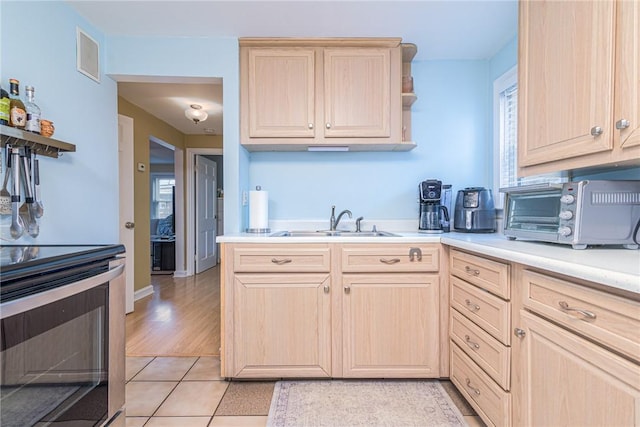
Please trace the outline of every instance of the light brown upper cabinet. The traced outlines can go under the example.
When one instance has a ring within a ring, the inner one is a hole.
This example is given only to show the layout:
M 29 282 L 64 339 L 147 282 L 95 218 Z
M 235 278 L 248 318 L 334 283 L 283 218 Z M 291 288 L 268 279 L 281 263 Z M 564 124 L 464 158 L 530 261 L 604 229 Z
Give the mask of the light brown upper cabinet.
M 310 138 L 315 137 L 315 50 L 311 48 L 252 48 L 247 50 L 248 58 L 248 83 L 246 88 L 248 97 L 248 118 L 248 133 L 249 138 L 293 138 L 297 137 Z
M 520 1 L 519 58 L 519 116 L 518 120 L 519 174 L 524 175 L 616 164 L 638 164 L 640 157 L 640 40 L 637 30 L 640 25 L 640 2 L 605 0 L 592 2 Z
M 405 151 L 414 148 L 415 144 L 403 141 L 403 113 L 401 88 L 402 58 L 399 38 L 366 39 L 240 39 L 241 142 L 249 151 L 301 151 L 317 148 L 358 151 Z

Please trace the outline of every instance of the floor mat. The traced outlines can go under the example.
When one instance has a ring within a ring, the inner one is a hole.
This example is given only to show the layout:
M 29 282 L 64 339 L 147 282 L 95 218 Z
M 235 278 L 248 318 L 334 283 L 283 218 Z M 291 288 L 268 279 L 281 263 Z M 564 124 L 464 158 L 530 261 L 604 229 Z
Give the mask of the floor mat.
M 281 381 L 276 384 L 267 422 L 268 427 L 294 426 L 321 426 L 328 427 L 361 426 L 373 427 L 392 426 L 467 426 L 462 415 L 438 380 L 413 381 L 395 380 L 317 380 L 315 381 Z

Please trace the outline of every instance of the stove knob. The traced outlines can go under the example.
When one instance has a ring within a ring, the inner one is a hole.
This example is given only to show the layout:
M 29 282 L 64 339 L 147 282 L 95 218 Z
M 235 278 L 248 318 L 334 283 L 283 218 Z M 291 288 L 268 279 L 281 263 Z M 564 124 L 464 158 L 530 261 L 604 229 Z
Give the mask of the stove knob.
M 558 232 L 561 236 L 566 237 L 570 236 L 572 233 L 572 231 L 570 227 L 564 226 L 563 227 L 559 227 Z
M 559 215 L 559 218 L 565 220 L 571 220 L 569 219 L 573 218 L 573 212 L 568 210 L 564 210 L 566 211 L 561 211 Z
M 561 196 L 560 201 L 565 204 L 570 204 L 574 203 L 575 199 L 575 197 L 574 196 L 570 194 L 566 194 L 566 195 Z

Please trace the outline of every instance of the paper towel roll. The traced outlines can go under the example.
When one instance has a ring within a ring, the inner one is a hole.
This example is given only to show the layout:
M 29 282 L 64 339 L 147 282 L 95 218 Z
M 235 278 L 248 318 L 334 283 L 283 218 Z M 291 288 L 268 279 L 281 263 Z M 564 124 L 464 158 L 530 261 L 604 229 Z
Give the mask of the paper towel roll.
M 257 190 L 249 192 L 249 206 L 250 210 L 249 214 L 249 227 L 250 231 L 264 230 L 268 229 L 268 191 Z

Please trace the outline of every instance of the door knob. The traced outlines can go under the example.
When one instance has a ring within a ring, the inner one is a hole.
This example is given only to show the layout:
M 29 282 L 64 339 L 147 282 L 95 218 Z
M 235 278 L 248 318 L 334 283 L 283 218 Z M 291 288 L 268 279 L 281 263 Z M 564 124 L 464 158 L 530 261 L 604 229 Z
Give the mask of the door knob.
M 133 222 L 126 222 L 125 224 L 125 228 L 130 229 L 134 229 L 135 225 Z

